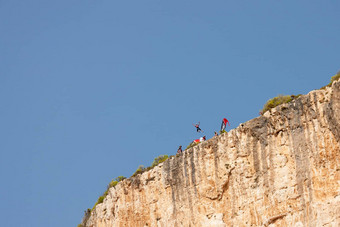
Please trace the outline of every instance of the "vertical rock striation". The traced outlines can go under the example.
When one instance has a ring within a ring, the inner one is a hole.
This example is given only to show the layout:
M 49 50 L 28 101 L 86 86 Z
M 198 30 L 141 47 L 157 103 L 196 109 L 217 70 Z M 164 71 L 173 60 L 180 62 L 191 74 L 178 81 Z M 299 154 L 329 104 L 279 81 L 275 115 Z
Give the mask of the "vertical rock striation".
M 321 90 L 313 91 L 290 102 L 279 106 L 229 132 L 204 142 L 173 157 L 149 171 L 121 182 L 116 187 L 111 188 L 103 203 L 97 205 L 84 225 L 90 227 L 118 226 L 145 227 L 202 226 L 206 227 L 247 226 L 340 226 L 340 81 L 336 81 L 331 87 Z

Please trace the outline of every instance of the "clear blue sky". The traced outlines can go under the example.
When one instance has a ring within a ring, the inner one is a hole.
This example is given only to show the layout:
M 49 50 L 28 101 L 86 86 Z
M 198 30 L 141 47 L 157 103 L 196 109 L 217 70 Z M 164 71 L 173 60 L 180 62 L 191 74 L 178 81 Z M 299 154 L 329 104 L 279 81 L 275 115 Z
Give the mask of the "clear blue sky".
M 84 210 L 92 207 L 111 180 L 120 175 L 130 177 L 140 164 L 149 166 L 154 158 L 162 154 L 174 155 L 179 145 L 185 147 L 194 139 L 199 137 L 191 123 L 199 122 L 208 139 L 219 129 L 222 118 L 227 117 L 231 123 L 229 130 L 257 116 L 259 111 L 267 100 L 279 94 L 303 94 L 328 84 L 330 77 L 340 69 L 340 0 L 234 1 L 223 0 L 211 1 L 158 1 L 72 0 L 46 1 L 0 0 L 0 158 L 0 174 L 1 178 L 0 197 L 0 218 L 2 226 L 46 227 L 75 226 L 80 223 Z

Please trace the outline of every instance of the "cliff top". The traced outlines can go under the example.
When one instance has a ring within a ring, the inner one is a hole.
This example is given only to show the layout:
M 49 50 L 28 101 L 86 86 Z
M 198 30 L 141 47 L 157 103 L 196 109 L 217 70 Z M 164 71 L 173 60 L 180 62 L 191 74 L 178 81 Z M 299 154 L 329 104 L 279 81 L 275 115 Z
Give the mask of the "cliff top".
M 280 115 L 284 116 L 288 118 L 291 113 L 291 110 L 295 109 L 297 110 L 301 109 L 303 105 L 307 104 L 308 99 L 318 92 L 323 91 L 326 95 L 331 92 L 331 85 L 340 78 L 340 71 L 331 80 L 330 84 L 318 90 L 313 90 L 306 95 L 292 96 L 288 96 L 290 99 L 281 99 L 281 103 L 276 101 L 275 105 L 263 112 L 263 115 L 250 120 L 244 123 L 241 123 L 237 128 L 233 129 L 228 132 L 224 132 L 220 135 L 198 144 L 183 151 L 183 153 L 175 155 L 169 157 L 169 160 L 174 160 L 182 156 L 186 156 L 195 149 L 198 150 L 208 146 L 214 146 L 214 143 L 222 138 L 226 139 L 229 134 L 233 134 L 246 133 L 260 142 L 263 146 L 267 146 L 267 138 L 269 135 L 267 127 L 268 119 Z M 151 166 L 146 168 L 140 166 L 137 170 L 131 177 L 127 179 L 121 176 L 110 182 L 105 193 L 100 197 L 93 208 L 87 210 L 83 222 L 85 224 L 91 213 L 98 204 L 102 203 L 112 187 L 120 187 L 123 185 L 134 185 L 139 184 L 141 178 L 149 179 L 150 171 L 158 171 L 163 167 L 163 163 L 168 159 L 168 155 L 163 155 L 156 158 Z M 282 122 L 279 122 L 282 127 L 277 127 L 277 131 L 269 132 L 273 135 L 277 135 L 285 130 Z M 291 119 L 290 123 L 292 128 L 299 127 L 300 122 Z M 265 105 L 264 109 L 269 107 L 269 105 Z M 271 100 L 267 101 L 271 103 Z

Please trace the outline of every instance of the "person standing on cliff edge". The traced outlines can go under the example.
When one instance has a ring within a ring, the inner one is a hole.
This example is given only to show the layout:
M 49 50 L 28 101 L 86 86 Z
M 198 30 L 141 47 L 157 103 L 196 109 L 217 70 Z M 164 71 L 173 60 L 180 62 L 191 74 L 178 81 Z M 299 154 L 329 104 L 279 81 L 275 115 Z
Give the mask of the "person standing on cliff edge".
M 225 118 L 223 118 L 221 127 L 221 131 L 225 130 L 227 123 L 230 127 L 229 121 Z

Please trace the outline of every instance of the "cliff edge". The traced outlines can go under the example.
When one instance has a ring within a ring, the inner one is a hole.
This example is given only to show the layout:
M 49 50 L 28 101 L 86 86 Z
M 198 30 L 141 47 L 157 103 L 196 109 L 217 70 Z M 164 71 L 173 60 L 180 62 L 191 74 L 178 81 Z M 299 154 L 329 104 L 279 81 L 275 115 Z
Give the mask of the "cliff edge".
M 84 218 L 82 225 L 89 227 L 104 227 L 108 226 L 127 227 L 146 227 L 201 226 L 205 227 L 248 226 L 340 226 L 340 81 L 335 81 L 330 87 L 313 91 L 290 102 L 267 111 L 264 115 L 251 120 L 228 132 L 213 138 L 168 159 L 151 170 L 122 181 L 110 189 L 103 203 L 97 205 L 88 216 Z

